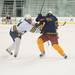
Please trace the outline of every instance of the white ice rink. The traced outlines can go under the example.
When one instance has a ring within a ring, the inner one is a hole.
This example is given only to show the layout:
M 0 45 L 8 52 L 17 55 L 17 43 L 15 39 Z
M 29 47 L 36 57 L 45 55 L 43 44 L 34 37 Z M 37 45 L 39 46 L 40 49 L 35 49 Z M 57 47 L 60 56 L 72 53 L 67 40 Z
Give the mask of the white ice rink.
M 35 34 L 28 32 L 27 33 L 23 35 L 21 42 L 21 44 L 19 54 L 17 58 L 13 58 L 15 57 L 9 55 L 5 50 L 12 42 L 12 40 L 9 34 L 9 30 L 11 26 L 9 25 L 10 26 L 4 25 L 0 25 L 0 75 L 75 75 L 75 25 L 64 25 L 66 26 L 59 27 L 58 31 L 60 39 L 59 38 L 59 42 L 61 46 L 64 50 L 67 55 L 68 55 L 68 59 L 66 59 L 66 60 L 61 57 L 51 46 L 51 43 L 49 47 L 48 43 L 45 43 L 46 52 L 46 56 L 44 58 L 40 59 L 39 56 L 39 50 L 37 46 L 37 38 L 38 38 L 40 34 L 39 33 Z

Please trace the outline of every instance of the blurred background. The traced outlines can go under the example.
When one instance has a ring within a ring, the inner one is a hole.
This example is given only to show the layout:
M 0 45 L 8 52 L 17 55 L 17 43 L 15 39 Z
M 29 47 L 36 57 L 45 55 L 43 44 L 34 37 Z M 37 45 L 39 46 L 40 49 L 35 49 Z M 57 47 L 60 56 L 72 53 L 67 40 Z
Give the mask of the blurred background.
M 26 15 L 24 14 L 30 14 L 35 17 L 36 15 L 37 17 L 37 15 L 40 11 L 44 0 L 0 0 L 0 16 L 2 17 L 6 17 L 4 16 L 10 15 L 12 17 L 22 17 Z M 43 6 L 42 14 L 44 14 L 45 15 L 50 9 L 56 16 L 61 17 L 75 17 L 75 0 L 45 0 L 44 7 Z

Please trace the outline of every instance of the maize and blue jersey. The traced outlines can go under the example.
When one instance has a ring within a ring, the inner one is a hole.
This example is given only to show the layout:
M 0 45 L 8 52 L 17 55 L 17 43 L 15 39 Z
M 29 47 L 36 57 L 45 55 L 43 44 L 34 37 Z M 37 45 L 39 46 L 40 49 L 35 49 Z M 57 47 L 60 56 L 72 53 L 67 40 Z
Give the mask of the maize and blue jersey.
M 41 32 L 44 34 L 57 34 L 56 30 L 56 26 L 55 23 L 57 20 L 57 18 L 55 16 L 51 15 L 49 16 L 47 16 L 46 19 L 45 24 Z

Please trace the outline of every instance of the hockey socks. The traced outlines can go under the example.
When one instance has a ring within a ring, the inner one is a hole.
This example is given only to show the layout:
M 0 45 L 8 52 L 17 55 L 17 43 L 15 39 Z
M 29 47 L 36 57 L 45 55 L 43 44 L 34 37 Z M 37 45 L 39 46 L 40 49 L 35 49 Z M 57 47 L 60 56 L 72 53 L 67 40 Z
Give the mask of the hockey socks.
M 67 56 L 64 52 L 62 48 L 57 44 L 53 44 L 52 47 L 62 56 L 63 56 L 66 60 Z

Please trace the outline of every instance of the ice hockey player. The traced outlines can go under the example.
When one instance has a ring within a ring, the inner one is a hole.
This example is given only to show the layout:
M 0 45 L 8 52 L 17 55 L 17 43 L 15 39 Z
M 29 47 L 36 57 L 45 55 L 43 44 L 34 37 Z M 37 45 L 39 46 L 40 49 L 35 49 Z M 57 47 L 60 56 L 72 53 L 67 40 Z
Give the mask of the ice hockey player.
M 42 35 L 38 38 L 37 43 L 41 53 L 40 56 L 41 57 L 45 55 L 44 43 L 47 41 L 51 41 L 52 47 L 62 56 L 63 56 L 66 60 L 67 56 L 64 52 L 62 48 L 59 46 L 58 39 L 58 35 L 57 31 L 58 27 L 58 19 L 53 15 L 51 11 L 48 11 L 50 12 L 46 15 L 45 24 L 41 31 Z
M 13 44 L 12 44 L 5 50 L 11 55 L 13 55 L 12 50 L 14 50 L 14 57 L 17 57 L 19 51 L 20 43 L 22 35 L 28 31 L 30 31 L 32 29 L 34 22 L 33 24 L 32 17 L 30 15 L 26 15 L 24 20 L 17 25 L 12 26 L 10 30 L 10 35 L 13 40 Z

